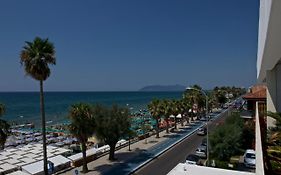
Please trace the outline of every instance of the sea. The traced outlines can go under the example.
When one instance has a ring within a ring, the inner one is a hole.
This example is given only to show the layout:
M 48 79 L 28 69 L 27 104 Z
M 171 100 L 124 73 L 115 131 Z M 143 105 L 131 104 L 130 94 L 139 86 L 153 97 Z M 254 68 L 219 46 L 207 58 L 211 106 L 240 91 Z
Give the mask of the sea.
M 134 92 L 45 92 L 44 95 L 45 99 L 45 103 L 46 121 L 48 125 L 53 125 L 61 123 L 64 123 L 68 121 L 67 116 L 71 105 L 82 102 L 92 104 L 102 104 L 106 106 L 110 106 L 114 104 L 129 108 L 133 112 L 139 111 L 141 109 L 147 109 L 147 106 L 150 101 L 156 98 L 159 99 L 178 99 L 182 98 L 183 92 L 143 92 L 138 91 Z M 40 99 L 39 92 L 0 92 L 0 103 L 4 103 L 6 107 L 6 112 L 3 117 L 3 118 L 11 123 L 21 124 L 28 123 L 34 123 L 36 127 L 40 127 Z

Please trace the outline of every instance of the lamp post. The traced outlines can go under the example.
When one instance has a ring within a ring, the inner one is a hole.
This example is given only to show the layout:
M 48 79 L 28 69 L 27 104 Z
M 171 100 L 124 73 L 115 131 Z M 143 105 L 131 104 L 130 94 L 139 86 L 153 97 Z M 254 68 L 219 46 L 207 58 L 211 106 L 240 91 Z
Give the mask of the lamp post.
M 206 93 L 202 90 L 197 89 L 192 87 L 187 87 L 186 90 L 194 90 L 200 92 L 205 96 L 205 101 L 206 99 L 205 104 L 206 111 L 205 114 L 207 118 L 206 124 L 207 132 L 207 165 L 209 164 L 208 160 L 209 162 L 209 137 L 208 130 L 209 132 L 208 125 L 209 118 L 208 115 L 208 97 Z

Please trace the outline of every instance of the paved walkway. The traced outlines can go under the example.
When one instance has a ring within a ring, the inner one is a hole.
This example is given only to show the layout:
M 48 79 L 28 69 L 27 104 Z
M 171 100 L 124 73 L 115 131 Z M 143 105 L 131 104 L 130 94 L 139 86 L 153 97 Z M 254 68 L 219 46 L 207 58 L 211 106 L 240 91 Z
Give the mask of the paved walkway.
M 88 162 L 88 166 L 89 172 L 86 174 L 92 174 L 96 175 L 103 174 L 103 175 L 108 174 L 126 174 L 141 164 L 149 158 L 153 158 L 156 154 L 160 152 L 168 146 L 174 143 L 175 141 L 181 139 L 178 137 L 183 136 L 182 133 L 188 134 L 187 130 L 194 129 L 198 129 L 200 122 L 192 126 L 198 126 L 195 128 L 190 126 L 186 126 L 182 127 L 181 124 L 178 124 L 178 131 L 168 133 L 167 135 L 165 130 L 160 133 L 160 138 L 156 139 L 154 135 L 148 138 L 146 144 L 145 139 L 137 142 L 131 145 L 131 151 L 128 151 L 128 146 L 116 151 L 114 156 L 118 159 L 112 162 L 108 160 L 108 155 L 99 158 L 89 163 Z M 70 175 L 74 175 L 73 174 L 74 169 L 62 174 Z M 75 169 L 82 170 L 82 166 Z

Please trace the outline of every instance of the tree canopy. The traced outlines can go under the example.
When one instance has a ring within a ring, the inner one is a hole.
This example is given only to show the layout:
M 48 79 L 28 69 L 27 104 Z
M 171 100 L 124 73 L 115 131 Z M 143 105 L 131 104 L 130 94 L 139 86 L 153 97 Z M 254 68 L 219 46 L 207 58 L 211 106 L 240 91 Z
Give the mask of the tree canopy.
M 109 160 L 115 160 L 115 155 L 114 157 L 116 143 L 122 138 L 127 136 L 127 135 L 130 131 L 130 123 L 129 112 L 127 108 L 120 107 L 114 104 L 111 108 L 107 108 L 103 106 L 99 105 L 94 105 L 93 110 L 93 114 L 95 119 L 96 125 L 96 129 L 95 127 L 97 137 L 101 140 L 106 144 L 110 145 L 110 149 Z
M 9 128 L 10 130 L 10 126 L 7 121 L 6 121 L 2 119 L 1 118 L 5 113 L 6 110 L 5 105 L 0 103 L 0 146 L 0 150 L 4 149 L 4 146 L 9 133 L 10 133 Z
M 83 103 L 80 103 L 72 105 L 69 111 L 69 115 L 68 117 L 70 120 L 69 130 L 72 135 L 77 138 L 77 139 L 81 144 L 82 148 L 83 160 L 83 172 L 87 172 L 88 170 L 86 159 L 86 145 L 88 138 L 92 136 L 94 133 L 95 125 L 93 115 L 92 106 L 88 104 Z
M 55 65 L 56 63 L 55 52 L 54 45 L 47 39 L 42 39 L 38 37 L 37 37 L 32 41 L 34 42 L 30 42 L 26 41 L 22 51 L 20 55 L 21 63 L 24 66 L 26 74 L 34 78 L 34 79 L 43 81 L 47 79 L 50 75 L 50 69 L 48 65 L 49 64 Z

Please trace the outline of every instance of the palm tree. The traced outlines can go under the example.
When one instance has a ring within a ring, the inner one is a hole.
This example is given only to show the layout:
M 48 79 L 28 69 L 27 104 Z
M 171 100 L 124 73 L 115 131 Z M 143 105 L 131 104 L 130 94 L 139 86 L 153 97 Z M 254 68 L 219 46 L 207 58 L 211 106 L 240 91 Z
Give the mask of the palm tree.
M 166 124 L 166 133 L 169 133 L 169 126 L 170 128 L 169 123 L 169 118 L 172 113 L 172 110 L 171 101 L 167 100 L 163 100 L 161 104 L 162 108 L 162 112 L 165 118 Z
M 189 114 L 189 110 L 193 109 L 192 108 L 192 105 L 191 104 L 188 100 L 187 98 L 183 98 L 181 99 L 182 103 L 181 101 L 182 105 L 182 111 L 183 109 L 182 114 L 184 114 L 183 117 L 186 121 L 188 124 L 189 122 L 189 116 L 190 118 Z
M 183 94 L 183 98 L 193 107 L 193 105 L 196 105 L 197 107 L 197 114 L 198 116 L 198 112 L 203 111 L 202 109 L 205 107 L 205 98 L 201 92 L 199 92 L 203 89 L 198 85 L 194 85 L 190 87 L 193 89 L 185 91 L 184 96 Z M 193 108 L 191 112 L 191 116 L 192 118 L 190 119 L 194 120 Z M 193 90 L 196 89 L 198 90 Z
M 186 120 L 185 115 L 189 107 L 187 103 L 182 99 L 178 101 L 177 106 L 178 104 L 179 114 L 183 115 L 182 116 L 182 117 L 180 121 L 181 121 L 181 126 L 184 126 L 184 120 L 185 118 Z
M 5 120 L 1 119 L 0 120 L 0 150 L 3 150 L 4 148 L 5 143 L 9 133 L 9 130 L 10 126 Z M 5 111 L 5 107 L 4 105 L 0 103 L 0 117 L 2 117 L 4 115 Z
M 22 51 L 21 52 L 20 57 L 20 61 L 23 66 L 24 66 L 25 72 L 28 76 L 30 76 L 36 80 L 40 81 L 40 99 L 41 119 L 42 125 L 43 147 L 43 155 L 44 167 L 44 171 L 46 175 L 48 174 L 47 163 L 47 155 L 46 142 L 45 119 L 44 99 L 43 88 L 43 81 L 44 81 L 49 77 L 51 72 L 48 64 L 55 65 L 56 63 L 54 44 L 50 43 L 48 39 L 42 39 L 38 37 L 37 37 L 32 41 L 34 42 L 30 42 L 26 41 Z
M 94 125 L 95 127 L 92 109 L 90 105 L 89 104 L 79 103 L 80 104 L 76 104 L 72 105 L 69 111 L 69 118 L 71 123 L 69 126 L 69 130 L 72 135 L 77 138 L 77 140 L 81 143 L 83 159 L 83 170 L 82 168 L 83 173 L 89 172 L 88 171 L 86 156 L 86 144 L 88 140 L 88 138 L 92 136 L 94 133 Z
M 153 118 L 155 119 L 156 123 L 156 138 L 159 138 L 159 119 L 161 119 L 160 103 L 160 100 L 156 99 L 155 99 L 151 101 L 149 105 L 148 103 L 148 109 L 150 112 Z
M 177 115 L 181 113 L 181 105 L 180 101 L 174 100 L 172 100 L 170 104 L 171 104 L 171 109 L 172 107 L 171 112 L 173 114 L 175 118 L 174 119 L 175 124 L 174 127 L 175 131 L 177 128 Z

